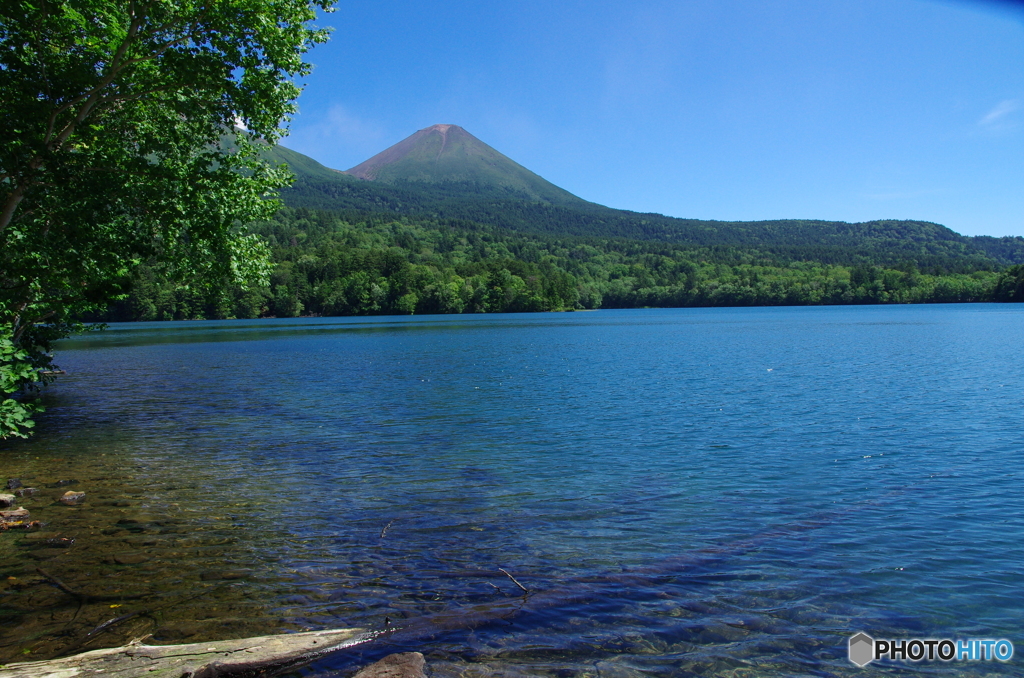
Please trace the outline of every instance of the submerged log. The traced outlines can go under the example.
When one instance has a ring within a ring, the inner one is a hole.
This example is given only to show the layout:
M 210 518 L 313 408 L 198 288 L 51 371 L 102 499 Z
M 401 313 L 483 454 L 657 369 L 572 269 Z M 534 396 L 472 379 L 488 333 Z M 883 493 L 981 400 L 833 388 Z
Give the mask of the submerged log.
M 84 678 L 92 676 L 109 676 L 113 678 L 215 678 L 269 676 L 281 671 L 298 667 L 331 652 L 372 640 L 380 634 L 359 629 L 336 629 L 322 631 L 265 636 L 244 639 L 177 645 L 146 645 L 136 642 L 121 647 L 96 650 L 73 656 L 45 661 L 14 663 L 0 669 L 0 678 Z

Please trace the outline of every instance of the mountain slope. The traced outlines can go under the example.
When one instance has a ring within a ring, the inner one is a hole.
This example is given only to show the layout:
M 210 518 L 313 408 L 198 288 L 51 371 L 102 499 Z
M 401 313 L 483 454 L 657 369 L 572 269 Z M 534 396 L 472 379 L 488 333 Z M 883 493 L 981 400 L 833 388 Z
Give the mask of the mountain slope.
M 522 232 L 548 235 L 660 241 L 702 247 L 760 251 L 782 261 L 809 261 L 847 265 L 878 264 L 894 266 L 913 265 L 926 270 L 963 272 L 1024 263 L 1024 238 L 964 237 L 943 226 L 929 222 L 888 220 L 854 223 L 796 219 L 752 222 L 731 222 L 684 219 L 609 208 L 577 198 L 523 168 L 458 127 L 438 125 L 423 130 L 344 173 L 324 167 L 310 158 L 280 146 L 266 150 L 268 159 L 289 164 L 298 178 L 293 186 L 282 191 L 282 198 L 289 207 L 365 213 L 387 213 L 482 224 Z

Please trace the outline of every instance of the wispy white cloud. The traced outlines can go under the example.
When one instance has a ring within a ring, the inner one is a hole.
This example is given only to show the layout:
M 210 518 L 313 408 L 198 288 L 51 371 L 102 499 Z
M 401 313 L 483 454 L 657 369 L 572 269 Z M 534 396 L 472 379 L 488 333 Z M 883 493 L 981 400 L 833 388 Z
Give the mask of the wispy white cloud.
M 1005 125 L 1007 121 L 1005 118 L 1021 108 L 1019 100 L 1004 100 L 999 103 L 978 121 L 979 126 L 990 128 Z
M 300 118 L 304 124 L 295 124 L 290 133 L 282 142 L 285 146 L 310 156 L 328 166 L 338 169 L 346 169 L 355 165 L 381 150 L 388 137 L 383 126 L 355 115 L 342 105 L 336 104 L 320 115 Z

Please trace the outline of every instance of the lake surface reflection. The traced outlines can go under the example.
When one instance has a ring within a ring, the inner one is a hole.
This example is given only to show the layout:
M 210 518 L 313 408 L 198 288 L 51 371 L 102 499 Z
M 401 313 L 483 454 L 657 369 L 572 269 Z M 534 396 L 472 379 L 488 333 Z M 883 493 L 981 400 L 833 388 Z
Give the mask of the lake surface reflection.
M 0 533 L 0 662 L 110 646 L 148 633 L 161 642 L 184 642 L 326 627 L 406 628 L 388 641 L 322 661 L 301 674 L 339 677 L 390 651 L 423 650 L 435 676 L 865 675 L 846 659 L 846 639 L 859 630 L 880 638 L 1009 638 L 1024 658 L 1024 496 L 1021 490 L 1024 308 L 1010 304 L 883 307 L 637 310 L 582 313 L 124 324 L 61 344 L 57 362 L 69 372 L 45 392 L 49 408 L 32 440 L 0 443 L 1 472 L 41 491 L 22 504 L 47 525 L 38 533 Z M 893 675 L 1019 675 L 1021 658 L 1005 663 L 885 663 L 869 669 Z M 53 501 L 68 488 L 88 493 L 80 508 Z M 43 577 L 56 579 L 90 598 L 68 596 Z M 98 624 L 123 616 L 111 629 L 85 638 Z M 526 597 L 499 567 L 532 591 Z

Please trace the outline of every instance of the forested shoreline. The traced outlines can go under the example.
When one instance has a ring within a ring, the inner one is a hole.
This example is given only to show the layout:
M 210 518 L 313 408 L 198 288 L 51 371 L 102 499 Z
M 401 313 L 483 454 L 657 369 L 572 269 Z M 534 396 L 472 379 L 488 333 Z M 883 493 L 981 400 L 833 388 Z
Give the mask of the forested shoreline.
M 556 311 L 605 308 L 862 304 L 1015 301 L 1023 298 L 1024 267 L 1016 266 L 999 271 L 978 267 L 974 270 L 919 270 L 914 262 L 884 265 L 865 255 L 850 266 L 784 258 L 775 253 L 732 247 L 690 247 L 671 243 L 610 238 L 559 237 L 520 233 L 464 221 L 284 208 L 269 221 L 256 224 L 252 229 L 266 239 L 272 251 L 273 271 L 266 286 L 244 288 L 228 281 L 171 280 L 159 266 L 143 265 L 137 270 L 126 293 L 105 312 L 84 318 L 90 321 L 119 321 L 358 315 Z

